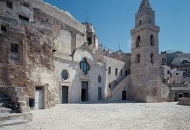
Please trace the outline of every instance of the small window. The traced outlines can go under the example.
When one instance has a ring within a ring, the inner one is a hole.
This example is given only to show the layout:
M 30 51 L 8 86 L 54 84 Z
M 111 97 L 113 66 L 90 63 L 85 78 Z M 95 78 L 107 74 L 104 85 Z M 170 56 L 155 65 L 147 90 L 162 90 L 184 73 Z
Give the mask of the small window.
M 26 16 L 19 15 L 19 19 L 23 22 L 27 22 L 28 23 L 29 22 L 29 18 L 25 17 Z
M 109 88 L 111 88 L 111 82 L 109 85 Z
M 140 63 L 140 54 L 137 54 L 136 57 L 136 63 Z
M 178 75 L 178 73 L 175 74 Z
M 122 68 L 121 70 L 121 73 L 120 73 L 122 77 Z
M 154 54 L 152 52 L 150 55 L 150 63 L 154 63 Z
M 13 7 L 12 2 L 6 2 L 6 4 L 7 8 L 8 8 L 12 9 Z
M 136 48 L 139 47 L 140 47 L 140 40 L 141 40 L 139 35 L 136 39 Z
M 119 74 L 118 73 L 118 69 L 116 67 L 115 71 L 115 75 Z
M 108 70 L 108 74 L 111 74 L 111 67 L 109 67 Z
M 19 51 L 19 45 L 17 44 L 11 43 L 10 50 L 10 59 L 15 60 L 19 60 L 18 49 Z
M 99 74 L 98 79 L 99 84 L 101 81 L 101 76 Z
M 6 26 L 5 25 L 1 25 L 1 30 L 6 32 L 7 30 Z
M 68 78 L 68 72 L 65 70 L 63 70 L 61 76 L 62 74 L 62 78 L 65 80 L 69 79 Z
M 168 69 L 167 74 L 170 74 L 170 71 Z
M 141 25 L 141 19 L 139 22 L 139 25 Z

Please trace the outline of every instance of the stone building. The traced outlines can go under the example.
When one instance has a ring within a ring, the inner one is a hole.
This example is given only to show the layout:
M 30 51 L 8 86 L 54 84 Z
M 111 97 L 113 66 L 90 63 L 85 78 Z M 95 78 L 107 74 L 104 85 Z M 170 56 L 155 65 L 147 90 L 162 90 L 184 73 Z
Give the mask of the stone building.
M 160 28 L 155 23 L 155 13 L 152 9 L 148 0 L 142 0 L 140 7 L 135 17 L 135 28 L 131 30 L 132 42 L 131 54 L 119 51 L 115 52 L 106 51 L 99 45 L 95 30 L 92 24 L 87 22 L 83 23 L 78 22 L 70 13 L 60 10 L 40 0 L 2 0 L 0 3 L 0 24 L 1 28 L 0 33 L 0 94 L 7 94 L 15 102 L 20 104 L 20 111 L 29 110 L 29 106 L 31 99 L 35 99 L 34 107 L 37 109 L 48 108 L 60 103 L 76 103 L 88 101 L 93 102 L 101 100 L 132 100 L 144 102 L 156 102 L 167 101 L 170 95 L 169 87 L 162 82 L 160 71 L 158 47 L 159 45 L 159 38 L 158 34 Z

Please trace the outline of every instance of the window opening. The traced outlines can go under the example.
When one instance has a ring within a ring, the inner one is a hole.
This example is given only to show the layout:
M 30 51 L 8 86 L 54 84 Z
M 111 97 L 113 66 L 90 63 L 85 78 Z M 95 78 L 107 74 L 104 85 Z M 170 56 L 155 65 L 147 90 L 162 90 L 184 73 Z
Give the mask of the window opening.
M 17 44 L 11 43 L 10 50 L 10 59 L 15 60 L 19 60 L 18 49 L 19 49 L 19 45 Z

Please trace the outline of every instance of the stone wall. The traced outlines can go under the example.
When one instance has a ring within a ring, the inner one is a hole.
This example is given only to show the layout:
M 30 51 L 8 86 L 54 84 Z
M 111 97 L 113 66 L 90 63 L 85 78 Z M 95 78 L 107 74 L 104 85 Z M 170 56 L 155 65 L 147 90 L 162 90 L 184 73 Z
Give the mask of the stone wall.
M 68 55 L 72 55 L 77 46 L 84 45 L 85 27 L 77 21 L 67 12 L 62 11 L 42 1 L 36 0 L 14 0 L 13 3 L 13 9 L 6 7 L 6 1 L 0 1 L 0 25 L 3 25 L 7 30 L 0 30 L 0 49 L 3 51 L 0 51 L 0 86 L 10 86 L 15 87 L 17 86 L 25 88 L 24 94 L 31 98 L 35 98 L 35 90 L 37 86 L 42 86 L 44 93 L 44 109 L 55 105 L 56 85 L 56 79 L 54 76 L 53 53 L 56 51 Z M 14 60 L 10 58 L 11 54 L 11 43 L 18 44 L 18 59 Z

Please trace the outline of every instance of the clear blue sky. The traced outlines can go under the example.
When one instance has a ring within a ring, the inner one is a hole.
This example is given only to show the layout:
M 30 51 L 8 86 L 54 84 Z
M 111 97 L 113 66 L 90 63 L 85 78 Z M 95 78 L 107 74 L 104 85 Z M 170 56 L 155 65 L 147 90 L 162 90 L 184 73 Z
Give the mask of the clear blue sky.
M 137 12 L 141 2 L 141 0 L 43 0 L 63 10 L 71 13 L 74 17 L 76 19 L 81 23 L 86 21 L 86 13 L 88 17 L 88 22 L 92 23 L 94 26 L 99 40 L 103 45 L 107 49 L 118 50 L 120 45 L 121 50 L 125 52 L 130 52 L 130 47 L 131 41 L 130 30 L 134 28 L 135 13 Z M 160 51 L 171 50 L 179 50 L 190 53 L 190 0 L 149 0 L 151 5 L 153 9 L 156 13 L 156 25 L 160 26 L 159 40 L 159 44 Z

